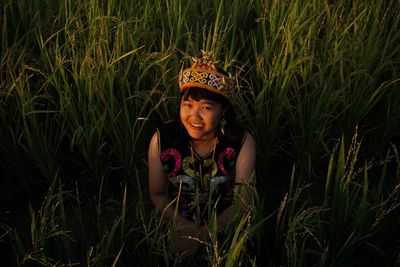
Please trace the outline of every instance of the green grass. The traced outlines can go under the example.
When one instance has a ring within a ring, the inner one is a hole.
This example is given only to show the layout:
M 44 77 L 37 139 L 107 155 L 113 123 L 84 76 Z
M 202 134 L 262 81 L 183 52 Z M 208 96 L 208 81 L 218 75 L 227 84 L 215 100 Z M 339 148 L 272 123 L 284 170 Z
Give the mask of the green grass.
M 227 71 L 238 74 L 235 100 L 240 121 L 249 127 L 257 140 L 257 188 L 259 195 L 251 228 L 246 228 L 247 217 L 231 229 L 231 234 L 223 244 L 208 243 L 208 254 L 213 266 L 325 266 L 358 266 L 370 263 L 390 266 L 400 264 L 400 242 L 393 237 L 398 235 L 400 169 L 399 168 L 400 96 L 398 89 L 400 82 L 400 18 L 398 1 L 258 1 L 187 0 L 149 1 L 20 1 L 5 0 L 0 5 L 1 20 L 0 65 L 0 219 L 0 249 L 7 252 L 1 260 L 4 265 L 23 266 L 85 265 L 90 266 L 131 266 L 133 262 L 140 266 L 179 266 L 180 258 L 174 258 L 168 244 L 169 229 L 154 212 L 148 197 L 146 156 L 149 139 L 158 124 L 176 115 L 177 78 L 183 64 L 190 65 L 190 58 L 204 50 L 212 51 Z M 246 251 L 245 238 L 248 234 L 257 236 L 251 254 Z

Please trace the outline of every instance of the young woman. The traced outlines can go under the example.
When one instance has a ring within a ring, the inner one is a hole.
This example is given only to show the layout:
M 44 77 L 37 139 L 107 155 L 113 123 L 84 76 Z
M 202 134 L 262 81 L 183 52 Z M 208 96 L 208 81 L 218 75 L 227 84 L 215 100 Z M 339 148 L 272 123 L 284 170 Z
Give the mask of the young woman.
M 149 190 L 151 200 L 158 212 L 162 213 L 164 218 L 175 223 L 175 251 L 184 252 L 188 255 L 194 255 L 201 244 L 195 239 L 207 242 L 209 235 L 208 225 L 215 214 L 218 232 L 222 233 L 227 229 L 228 225 L 238 220 L 252 208 L 254 171 L 255 163 L 255 142 L 252 135 L 238 125 L 230 98 L 232 90 L 230 79 L 224 72 L 217 70 L 214 63 L 209 55 L 205 54 L 201 59 L 194 59 L 194 65 L 181 73 L 179 81 L 180 89 L 180 100 L 179 114 L 176 120 L 165 123 L 153 136 L 150 143 L 148 156 L 149 170 Z

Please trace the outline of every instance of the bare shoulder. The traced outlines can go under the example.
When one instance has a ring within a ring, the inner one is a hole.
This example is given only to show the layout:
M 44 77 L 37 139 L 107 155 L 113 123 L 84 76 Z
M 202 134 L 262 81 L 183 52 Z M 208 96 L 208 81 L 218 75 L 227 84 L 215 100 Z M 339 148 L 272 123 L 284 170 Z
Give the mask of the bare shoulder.
M 256 143 L 254 138 L 249 132 L 245 132 L 247 133 L 245 134 L 242 146 L 241 151 L 240 153 L 247 154 L 249 153 L 252 154 L 256 152 Z
M 154 155 L 158 155 L 159 153 L 159 136 L 158 132 L 155 132 L 152 137 L 150 141 L 149 148 L 149 155 L 153 154 Z
M 237 183 L 246 183 L 250 182 L 254 174 L 255 165 L 256 157 L 256 149 L 255 140 L 251 134 L 247 133 L 246 135 L 236 162 L 236 177 L 235 179 Z
M 246 144 L 248 145 L 256 147 L 255 146 L 255 140 L 251 133 L 247 132 L 246 133 L 244 139 L 244 144 L 248 143 Z
M 161 169 L 161 163 L 160 154 L 161 154 L 160 150 L 159 135 L 157 131 L 151 138 L 148 150 L 148 158 L 149 170 L 149 174 L 153 174 L 156 169 Z M 159 175 L 159 174 L 160 173 L 156 174 Z
M 166 182 L 166 178 L 162 166 L 159 149 L 159 136 L 156 132 L 152 137 L 150 142 L 148 156 L 148 171 L 149 187 L 150 195 L 153 196 L 158 194 L 162 194 L 165 190 Z

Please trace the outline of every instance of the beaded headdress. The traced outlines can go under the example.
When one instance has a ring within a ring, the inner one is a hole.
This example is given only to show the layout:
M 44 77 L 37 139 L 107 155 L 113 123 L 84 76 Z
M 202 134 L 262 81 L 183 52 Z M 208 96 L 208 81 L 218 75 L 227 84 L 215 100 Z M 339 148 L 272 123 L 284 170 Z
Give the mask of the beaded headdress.
M 218 94 L 224 97 L 230 101 L 231 99 L 230 95 L 231 87 L 231 77 L 218 71 L 215 65 L 217 62 L 213 60 L 211 53 L 207 53 L 202 50 L 203 56 L 200 58 L 192 58 L 193 62 L 192 66 L 181 71 L 179 78 L 179 86 L 181 92 L 188 88 L 192 87 L 201 88 Z

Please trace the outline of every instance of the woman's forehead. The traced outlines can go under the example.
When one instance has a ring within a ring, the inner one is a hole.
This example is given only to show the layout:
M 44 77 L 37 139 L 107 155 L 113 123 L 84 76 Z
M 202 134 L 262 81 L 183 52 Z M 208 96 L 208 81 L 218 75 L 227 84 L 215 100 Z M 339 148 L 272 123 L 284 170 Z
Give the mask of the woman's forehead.
M 209 104 L 216 105 L 220 104 L 219 102 L 203 98 L 197 100 L 192 98 L 190 95 L 186 100 L 183 101 L 198 102 L 204 104 Z

